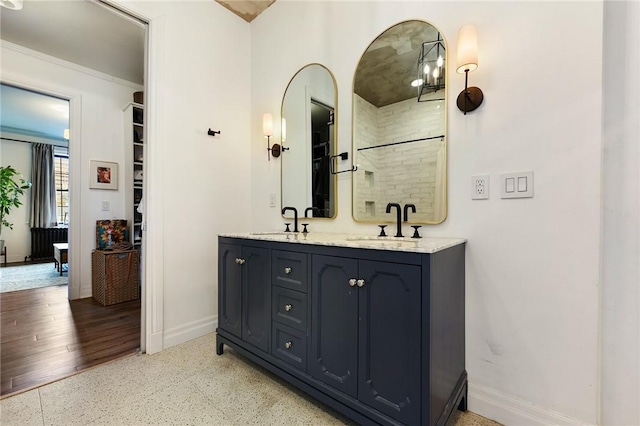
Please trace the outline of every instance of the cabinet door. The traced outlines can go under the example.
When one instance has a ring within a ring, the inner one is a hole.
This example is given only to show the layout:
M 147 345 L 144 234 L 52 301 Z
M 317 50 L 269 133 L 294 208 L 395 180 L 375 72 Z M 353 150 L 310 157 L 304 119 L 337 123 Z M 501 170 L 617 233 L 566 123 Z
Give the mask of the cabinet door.
M 353 259 L 318 255 L 312 255 L 311 338 L 308 371 L 313 377 L 354 397 L 357 396 L 357 367 L 358 287 L 349 285 L 349 280 L 357 278 L 357 261 Z
M 425 365 L 421 366 L 421 270 L 420 266 L 368 261 L 359 261 L 359 277 L 364 280 L 364 284 L 359 290 L 359 315 L 358 400 L 384 413 L 405 424 L 420 424 L 420 387 L 421 367 L 428 368 L 428 359 L 423 360 Z
M 271 321 L 271 290 L 270 257 L 268 249 L 251 247 L 242 247 L 242 257 L 245 261 L 243 265 L 243 282 L 242 339 L 267 352 L 269 348 Z
M 219 244 L 219 259 L 218 263 L 219 271 L 218 289 L 219 307 L 219 328 L 241 338 L 241 318 L 242 296 L 242 266 L 236 261 L 242 258 L 241 246 L 229 244 Z

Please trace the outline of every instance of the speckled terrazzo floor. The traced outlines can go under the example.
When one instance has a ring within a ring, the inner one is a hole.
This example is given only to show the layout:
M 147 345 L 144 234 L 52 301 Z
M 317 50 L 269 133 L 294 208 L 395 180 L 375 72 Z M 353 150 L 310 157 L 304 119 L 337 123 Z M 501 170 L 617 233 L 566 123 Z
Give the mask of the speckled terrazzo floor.
M 215 336 L 211 334 L 155 354 L 130 356 L 0 401 L 0 422 L 3 426 L 16 425 L 273 425 L 334 425 L 353 424 L 344 417 L 287 385 L 279 379 L 243 358 L 227 347 L 223 356 L 215 356 Z M 453 425 L 490 426 L 498 424 L 470 412 L 464 413 L 457 412 Z

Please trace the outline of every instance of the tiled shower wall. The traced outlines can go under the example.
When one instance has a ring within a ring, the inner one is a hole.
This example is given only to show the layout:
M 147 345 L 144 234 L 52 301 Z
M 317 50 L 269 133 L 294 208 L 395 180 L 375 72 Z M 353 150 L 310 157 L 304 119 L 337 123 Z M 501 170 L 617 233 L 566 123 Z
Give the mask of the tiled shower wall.
M 354 175 L 354 182 L 357 189 L 354 193 L 355 200 L 354 215 L 360 219 L 372 220 L 376 217 L 385 217 L 387 203 L 396 202 L 401 204 L 412 203 L 417 206 L 417 212 L 410 217 L 414 220 L 424 222 L 437 221 L 438 211 L 435 204 L 436 194 L 436 182 L 446 176 L 444 165 L 446 161 L 444 140 L 438 138 L 433 140 L 412 142 L 358 151 L 356 159 L 358 170 Z M 445 102 L 439 99 L 427 102 L 417 102 L 415 98 L 378 108 L 354 93 L 355 130 L 354 138 L 359 148 L 413 140 L 445 134 L 446 112 Z M 444 95 L 441 91 L 430 96 L 435 99 Z

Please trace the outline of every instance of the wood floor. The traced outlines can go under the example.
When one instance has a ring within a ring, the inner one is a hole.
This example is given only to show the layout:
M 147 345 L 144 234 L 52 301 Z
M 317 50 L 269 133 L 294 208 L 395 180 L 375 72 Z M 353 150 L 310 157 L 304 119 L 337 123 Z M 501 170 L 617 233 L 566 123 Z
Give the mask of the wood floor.
M 104 307 L 92 298 L 69 301 L 67 297 L 67 286 L 53 286 L 44 288 L 5 293 L 0 294 L 0 397 L 51 382 L 99 364 L 136 352 L 140 342 L 140 299 Z

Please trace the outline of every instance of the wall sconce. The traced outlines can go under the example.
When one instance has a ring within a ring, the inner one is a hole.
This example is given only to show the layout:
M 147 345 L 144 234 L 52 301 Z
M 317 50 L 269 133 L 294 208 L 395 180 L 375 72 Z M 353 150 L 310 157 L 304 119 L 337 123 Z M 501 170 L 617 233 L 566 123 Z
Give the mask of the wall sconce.
M 465 73 L 465 89 L 457 96 L 457 106 L 465 114 L 478 108 L 483 103 L 483 92 L 477 87 L 468 87 L 468 73 L 477 69 L 478 65 L 477 38 L 477 29 L 475 24 L 469 24 L 459 28 L 458 38 L 457 61 L 457 73 Z
M 270 144 L 270 137 L 273 136 L 273 118 L 271 113 L 267 113 L 263 115 L 263 135 L 267 138 L 267 142 L 268 160 L 270 161 L 271 154 L 272 148 Z

